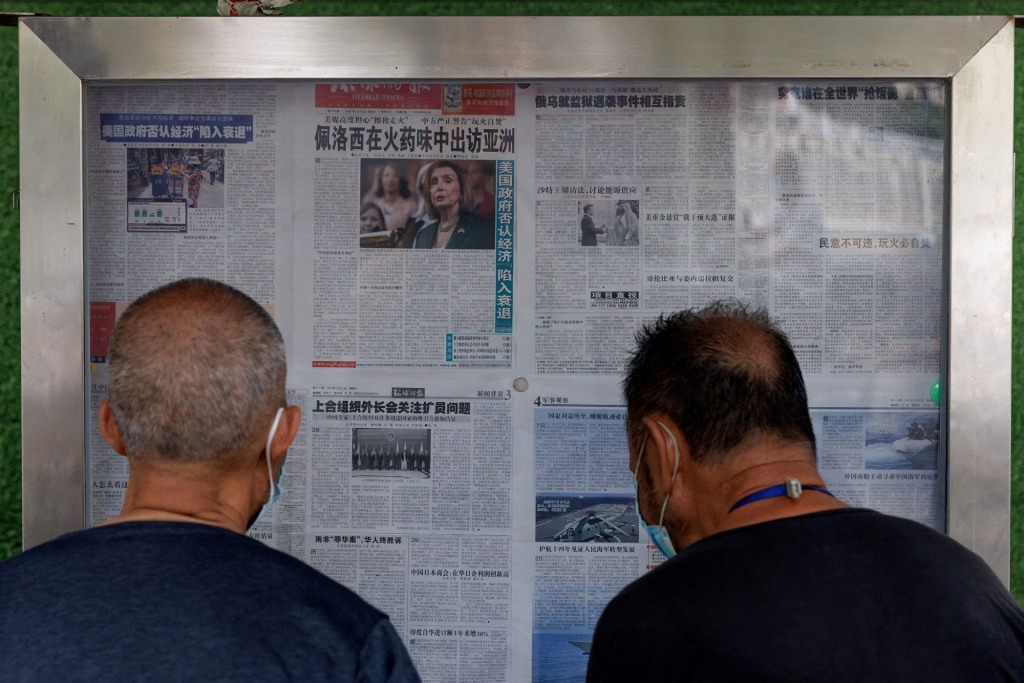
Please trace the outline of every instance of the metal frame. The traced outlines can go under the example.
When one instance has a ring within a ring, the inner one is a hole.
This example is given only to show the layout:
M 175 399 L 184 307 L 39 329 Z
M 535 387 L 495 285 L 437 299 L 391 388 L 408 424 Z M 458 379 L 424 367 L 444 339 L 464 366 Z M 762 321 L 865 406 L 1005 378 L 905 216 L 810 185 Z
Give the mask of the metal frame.
M 346 79 L 486 80 L 721 78 L 943 78 L 951 82 L 951 108 L 948 379 L 945 386 L 950 456 L 948 504 L 949 534 L 983 556 L 1006 583 L 1009 575 L 1010 347 L 1012 201 L 1013 17 L 664 17 L 282 18 L 247 20 L 224 18 L 28 18 L 20 24 L 21 223 L 24 546 L 30 547 L 63 532 L 84 527 L 86 405 L 84 257 L 83 99 L 85 82 L 138 82 L 243 79 L 331 80 Z

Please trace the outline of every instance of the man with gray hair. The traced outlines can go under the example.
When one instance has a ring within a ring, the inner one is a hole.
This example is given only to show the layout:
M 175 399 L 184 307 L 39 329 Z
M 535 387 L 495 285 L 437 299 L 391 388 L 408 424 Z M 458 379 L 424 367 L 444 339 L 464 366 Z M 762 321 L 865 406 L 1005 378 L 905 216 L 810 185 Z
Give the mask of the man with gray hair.
M 1024 681 L 1024 613 L 982 559 L 936 531 L 914 522 L 844 505 L 830 493 L 816 467 L 815 441 L 803 377 L 791 344 L 763 313 L 720 301 L 701 310 L 675 313 L 642 329 L 624 381 L 630 468 L 637 483 L 637 512 L 651 540 L 669 559 L 631 584 L 610 602 L 596 625 L 588 667 L 587 681 Z
M 0 660 L 7 680 L 100 680 L 419 681 L 409 656 L 386 616 L 343 587 L 299 561 L 245 536 L 245 532 L 277 497 L 286 451 L 300 427 L 300 409 L 285 402 L 286 365 L 282 336 L 266 310 L 241 292 L 213 280 L 187 279 L 158 288 L 132 303 L 117 323 L 110 346 L 108 395 L 99 406 L 99 430 L 117 453 L 128 457 L 129 478 L 121 513 L 98 528 L 72 533 L 27 551 L 0 565 Z

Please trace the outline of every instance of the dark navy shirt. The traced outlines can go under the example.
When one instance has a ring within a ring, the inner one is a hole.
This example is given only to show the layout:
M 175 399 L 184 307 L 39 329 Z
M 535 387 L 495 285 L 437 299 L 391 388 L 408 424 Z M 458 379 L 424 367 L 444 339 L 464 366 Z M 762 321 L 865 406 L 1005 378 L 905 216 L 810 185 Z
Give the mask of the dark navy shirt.
M 0 565 L 0 679 L 15 681 L 420 681 L 408 655 L 387 617 L 346 588 L 294 558 L 227 529 L 201 524 L 133 521 L 71 533 L 16 556 Z

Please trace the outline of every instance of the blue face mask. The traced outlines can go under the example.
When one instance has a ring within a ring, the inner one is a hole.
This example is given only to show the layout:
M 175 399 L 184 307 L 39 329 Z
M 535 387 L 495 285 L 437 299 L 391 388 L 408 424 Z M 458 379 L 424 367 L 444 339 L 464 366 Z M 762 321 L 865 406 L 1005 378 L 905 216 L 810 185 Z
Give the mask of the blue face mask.
M 638 474 L 648 438 L 646 434 L 639 450 L 636 469 L 633 473 L 636 508 L 639 522 L 644 528 L 651 540 L 666 558 L 675 557 L 676 551 L 663 523 L 670 494 L 666 494 L 661 510 L 658 525 L 649 525 L 644 521 L 641 511 L 638 488 Z M 664 423 L 657 421 L 672 441 L 675 453 L 675 462 L 670 483 L 670 487 L 678 471 L 679 459 L 678 445 L 674 436 Z
M 266 458 L 268 473 L 268 477 L 270 484 L 270 493 L 267 500 L 263 505 L 257 517 L 250 526 L 256 526 L 260 521 L 281 496 L 280 480 L 283 475 L 284 467 L 283 463 L 276 483 L 273 477 L 270 455 L 271 451 L 271 445 L 282 416 L 284 408 L 279 408 L 277 412 L 269 433 L 267 439 L 264 453 Z

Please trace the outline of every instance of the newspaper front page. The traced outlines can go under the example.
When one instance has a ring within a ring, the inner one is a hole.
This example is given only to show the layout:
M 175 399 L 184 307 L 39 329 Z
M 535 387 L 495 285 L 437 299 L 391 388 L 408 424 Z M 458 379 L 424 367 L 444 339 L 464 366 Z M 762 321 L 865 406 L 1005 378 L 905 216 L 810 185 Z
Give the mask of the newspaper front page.
M 639 525 L 619 386 L 636 330 L 659 315 L 725 298 L 766 307 L 792 339 L 807 380 L 821 471 L 830 489 L 843 501 L 945 528 L 944 414 L 930 397 L 941 368 L 945 207 L 946 89 L 942 82 L 588 81 L 572 83 L 222 83 L 88 87 L 86 145 L 90 392 L 88 520 L 94 525 L 118 513 L 127 480 L 127 462 L 108 447 L 95 426 L 95 411 L 106 390 L 106 355 L 113 324 L 130 301 L 154 287 L 184 276 L 215 277 L 241 289 L 269 309 L 285 335 L 289 366 L 288 401 L 303 408 L 303 422 L 282 476 L 283 498 L 249 535 L 307 562 L 389 614 L 426 681 L 581 681 L 594 627 L 605 603 L 624 586 L 664 560 Z

